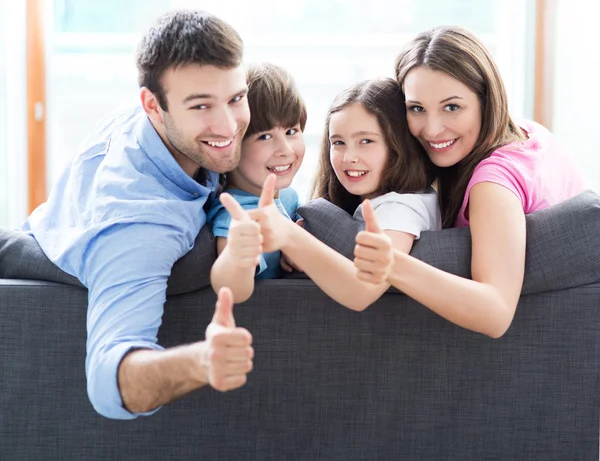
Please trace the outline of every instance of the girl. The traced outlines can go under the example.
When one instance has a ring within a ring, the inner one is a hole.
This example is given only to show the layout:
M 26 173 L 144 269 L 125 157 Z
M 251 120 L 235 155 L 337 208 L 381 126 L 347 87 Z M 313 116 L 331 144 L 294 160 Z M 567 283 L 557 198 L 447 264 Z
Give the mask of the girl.
M 418 153 L 419 147 L 406 128 L 405 112 L 400 106 L 403 97 L 399 85 L 392 79 L 378 79 L 359 83 L 341 93 L 334 101 L 327 116 L 319 168 L 314 187 L 315 195 L 323 197 L 360 219 L 366 218 L 368 229 L 374 212 L 379 220 L 382 234 L 398 252 L 407 253 L 411 250 L 414 240 L 419 238 L 422 231 L 441 229 L 441 220 L 435 192 L 431 189 L 423 159 Z M 263 210 L 253 210 L 252 216 L 260 223 L 265 246 L 279 248 L 299 269 L 303 271 L 326 293 L 339 303 L 353 310 L 362 310 L 378 299 L 391 285 L 385 281 L 375 286 L 358 280 L 356 270 L 352 262 L 318 240 L 300 227 L 281 218 L 267 205 Z M 363 199 L 373 199 L 363 210 L 359 205 Z M 270 193 L 265 189 L 267 204 Z
M 274 174 L 276 178 L 271 197 L 280 215 L 291 223 L 298 207 L 298 195 L 290 186 L 293 179 L 301 165 L 305 151 L 303 132 L 307 118 L 306 107 L 290 74 L 283 69 L 272 64 L 265 63 L 250 67 L 248 71 L 248 100 L 251 116 L 250 124 L 243 140 L 240 161 L 236 169 L 226 175 L 226 193 L 221 194 L 220 203 L 216 200 L 206 216 L 217 240 L 218 257 L 211 271 L 211 284 L 217 293 L 222 286 L 231 287 L 236 304 L 249 298 L 254 288 L 254 278 L 275 278 L 280 276 L 280 251 L 262 253 L 260 227 L 248 217 L 246 210 L 258 207 L 263 183 L 269 174 Z
M 571 158 L 548 130 L 533 122 L 515 123 L 509 116 L 504 86 L 496 65 L 482 43 L 470 33 L 460 28 L 436 28 L 418 36 L 396 60 L 396 77 L 404 92 L 408 126 L 412 135 L 424 147 L 425 159 L 436 176 L 444 228 L 470 226 L 472 242 L 472 281 L 440 271 L 399 251 L 390 252 L 390 243 L 376 235 L 358 234 L 354 261 L 361 279 L 380 284 L 384 280 L 450 321 L 465 328 L 497 338 L 504 334 L 512 322 L 520 295 L 524 275 L 526 230 L 524 215 L 548 207 L 574 196 L 585 189 L 581 174 Z

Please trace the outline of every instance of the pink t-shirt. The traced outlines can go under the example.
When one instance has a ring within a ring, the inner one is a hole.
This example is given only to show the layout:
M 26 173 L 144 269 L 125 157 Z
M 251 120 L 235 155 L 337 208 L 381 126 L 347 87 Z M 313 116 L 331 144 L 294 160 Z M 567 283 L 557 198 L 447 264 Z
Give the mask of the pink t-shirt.
M 527 140 L 514 142 L 500 148 L 478 164 L 468 184 L 463 202 L 454 227 L 465 227 L 469 225 L 468 212 L 468 205 L 471 188 L 480 182 L 491 182 L 504 186 L 515 194 L 521 201 L 525 215 L 559 203 L 584 191 L 586 187 L 582 174 L 570 154 L 544 126 L 527 120 L 519 125 L 530 135 Z

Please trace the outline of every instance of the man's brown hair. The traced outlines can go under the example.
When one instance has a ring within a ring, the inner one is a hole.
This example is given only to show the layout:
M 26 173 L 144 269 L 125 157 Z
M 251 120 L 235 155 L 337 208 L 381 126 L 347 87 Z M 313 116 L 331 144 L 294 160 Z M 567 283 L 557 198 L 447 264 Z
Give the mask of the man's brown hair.
M 225 69 L 231 69 L 241 65 L 243 53 L 243 42 L 240 36 L 229 24 L 215 16 L 202 11 L 174 11 L 162 15 L 146 34 L 138 47 L 137 54 L 138 82 L 140 86 L 148 88 L 156 97 L 162 109 L 167 111 L 168 107 L 162 83 L 162 77 L 167 69 L 190 65 L 210 65 Z

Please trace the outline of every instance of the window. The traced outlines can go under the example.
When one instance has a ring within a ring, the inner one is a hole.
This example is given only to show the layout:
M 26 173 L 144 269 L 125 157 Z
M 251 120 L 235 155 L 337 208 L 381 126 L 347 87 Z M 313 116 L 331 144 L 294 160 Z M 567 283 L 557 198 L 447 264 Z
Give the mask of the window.
M 8 157 L 7 134 L 7 84 L 6 80 L 7 68 L 6 49 L 5 30 L 5 17 L 3 5 L 4 4 L 0 3 L 0 227 L 8 227 Z
M 368 9 L 362 0 L 299 0 L 293 3 L 268 0 L 241 2 L 230 0 L 204 0 L 201 6 L 230 22 L 246 41 L 246 61 L 271 61 L 286 68 L 294 75 L 308 106 L 308 121 L 305 133 L 307 150 L 304 163 L 294 182 L 301 197 L 306 197 L 318 159 L 319 146 L 326 110 L 337 93 L 358 80 L 380 76 L 392 76 L 394 59 L 404 44 L 418 32 L 439 24 L 458 24 L 471 29 L 483 39 L 496 58 L 504 78 L 510 97 L 511 110 L 516 117 L 530 116 L 532 92 L 527 90 L 531 78 L 526 71 L 526 63 L 533 44 L 526 27 L 534 21 L 530 3 L 519 0 L 486 1 L 472 0 L 370 0 Z M 53 183 L 66 159 L 76 152 L 78 146 L 99 119 L 124 105 L 137 103 L 138 93 L 133 53 L 141 32 L 163 11 L 176 8 L 198 8 L 198 2 L 191 0 L 105 0 L 101 2 L 84 2 L 77 0 L 55 0 L 54 25 L 48 62 L 49 72 L 48 86 L 49 184 Z
M 25 33 L 25 2 L 12 2 L 0 0 L 0 228 L 16 228 L 27 217 L 27 173 L 26 88 Z

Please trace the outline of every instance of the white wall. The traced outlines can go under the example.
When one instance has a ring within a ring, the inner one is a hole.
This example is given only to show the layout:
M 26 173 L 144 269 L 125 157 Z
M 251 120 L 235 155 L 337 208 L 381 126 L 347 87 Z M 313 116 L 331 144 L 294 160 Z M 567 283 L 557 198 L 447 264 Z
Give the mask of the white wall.
M 556 52 L 555 53 L 552 130 L 563 143 L 568 146 L 575 155 L 585 174 L 590 187 L 600 193 L 600 86 L 600 51 L 597 47 L 600 43 L 598 21 L 600 14 L 600 2 L 584 0 L 557 0 L 556 23 L 554 39 Z

